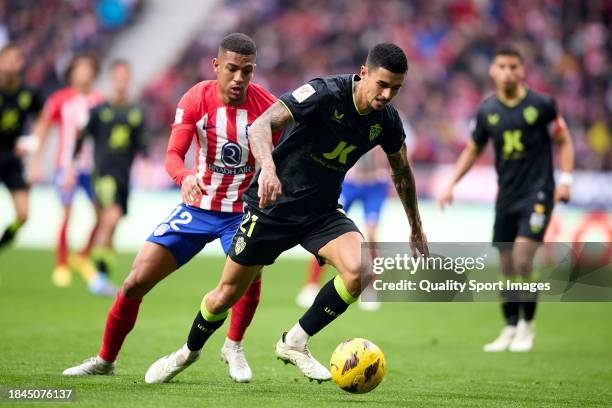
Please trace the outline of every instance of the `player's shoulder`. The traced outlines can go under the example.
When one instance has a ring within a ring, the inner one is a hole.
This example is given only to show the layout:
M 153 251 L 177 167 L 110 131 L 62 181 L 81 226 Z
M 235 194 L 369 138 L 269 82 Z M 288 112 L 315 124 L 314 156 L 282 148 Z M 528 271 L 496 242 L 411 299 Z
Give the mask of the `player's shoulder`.
M 275 95 L 270 92 L 263 86 L 259 84 L 251 82 L 248 87 L 247 94 L 247 103 L 251 106 L 262 106 L 264 110 L 274 103 L 277 99 Z
M 217 86 L 217 80 L 204 80 L 195 84 L 185 92 L 185 95 L 189 95 L 194 101 L 200 101 L 206 99 L 207 95 L 209 94 L 211 90 Z
M 58 102 L 62 102 L 74 96 L 75 94 L 75 90 L 71 87 L 64 87 L 59 89 L 58 89 L 51 93 L 48 99 L 50 101 Z
M 353 81 L 359 80 L 359 76 L 352 74 L 338 74 L 336 75 L 331 75 L 319 78 L 318 78 L 321 89 L 322 88 L 331 94 L 336 95 L 344 94 L 347 91 L 352 91 Z
M 550 95 L 539 92 L 529 88 L 527 91 L 526 102 L 533 104 L 548 106 L 554 104 L 554 98 Z
M 486 94 L 481 102 L 479 107 L 478 109 L 478 113 L 487 113 L 494 109 L 499 108 L 500 106 L 500 102 L 495 93 L 491 91 L 491 93 Z

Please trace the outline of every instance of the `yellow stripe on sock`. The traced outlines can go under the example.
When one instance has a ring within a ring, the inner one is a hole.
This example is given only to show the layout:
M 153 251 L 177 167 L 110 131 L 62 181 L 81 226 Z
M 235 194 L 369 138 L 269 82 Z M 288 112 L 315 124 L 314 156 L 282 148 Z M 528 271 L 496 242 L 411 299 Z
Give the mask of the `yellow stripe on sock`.
M 334 279 L 334 286 L 337 292 L 344 302 L 350 305 L 351 304 L 355 302 L 358 298 L 357 297 L 353 297 L 346 288 L 342 280 L 338 274 Z
M 227 310 L 221 313 L 217 314 L 213 314 L 208 311 L 206 305 L 206 296 L 202 299 L 200 310 L 202 315 L 205 320 L 209 322 L 213 322 L 225 319 L 228 315 L 229 310 Z

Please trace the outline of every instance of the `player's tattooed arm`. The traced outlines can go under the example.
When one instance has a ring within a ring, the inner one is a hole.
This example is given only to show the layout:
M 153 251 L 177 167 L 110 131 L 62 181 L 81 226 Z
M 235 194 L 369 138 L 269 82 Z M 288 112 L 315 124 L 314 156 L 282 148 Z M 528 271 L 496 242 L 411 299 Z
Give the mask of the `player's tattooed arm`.
M 426 236 L 422 230 L 422 226 L 417 199 L 415 178 L 411 167 L 407 157 L 407 150 L 404 144 L 398 153 L 387 155 L 392 171 L 392 180 L 407 216 L 411 227 L 411 243 L 413 246 L 413 255 L 416 256 L 415 247 L 422 255 L 429 256 Z
M 277 197 L 282 193 L 281 183 L 276 174 L 276 170 L 272 156 L 273 145 L 272 140 L 272 133 L 283 128 L 293 120 L 292 116 L 288 109 L 280 101 L 276 101 L 273 105 L 268 108 L 261 116 L 257 118 L 249 128 L 248 135 L 250 148 L 253 155 L 260 166 L 261 170 L 258 180 L 259 187 L 258 194 L 260 199 L 259 206 L 263 208 L 276 201 Z

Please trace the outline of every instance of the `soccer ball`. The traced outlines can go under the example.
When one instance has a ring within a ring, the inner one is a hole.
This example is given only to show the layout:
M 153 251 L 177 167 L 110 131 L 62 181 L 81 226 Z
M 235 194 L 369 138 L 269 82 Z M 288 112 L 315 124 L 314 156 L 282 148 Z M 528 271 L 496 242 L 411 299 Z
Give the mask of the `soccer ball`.
M 378 386 L 382 380 L 385 372 L 386 364 L 384 355 L 378 346 L 368 340 L 360 338 L 355 338 L 346 340 L 337 346 L 332 355 L 330 364 L 332 379 L 336 385 L 347 392 L 360 394 L 369 392 Z

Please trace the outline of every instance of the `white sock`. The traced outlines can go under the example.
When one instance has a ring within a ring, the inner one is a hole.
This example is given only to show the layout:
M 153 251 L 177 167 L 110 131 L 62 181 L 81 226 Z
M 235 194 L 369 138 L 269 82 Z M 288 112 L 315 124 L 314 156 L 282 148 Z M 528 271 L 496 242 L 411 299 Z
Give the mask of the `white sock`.
M 234 347 L 241 344 L 243 342 L 239 341 L 234 341 L 226 337 L 225 341 L 225 345 L 229 346 L 230 347 Z
M 308 340 L 310 336 L 303 329 L 298 322 L 288 331 L 285 337 L 285 343 L 292 347 L 305 347 Z
M 184 344 L 181 349 L 180 352 L 185 358 L 193 357 L 200 354 L 201 350 L 199 350 L 193 351 L 188 348 L 187 344 Z

